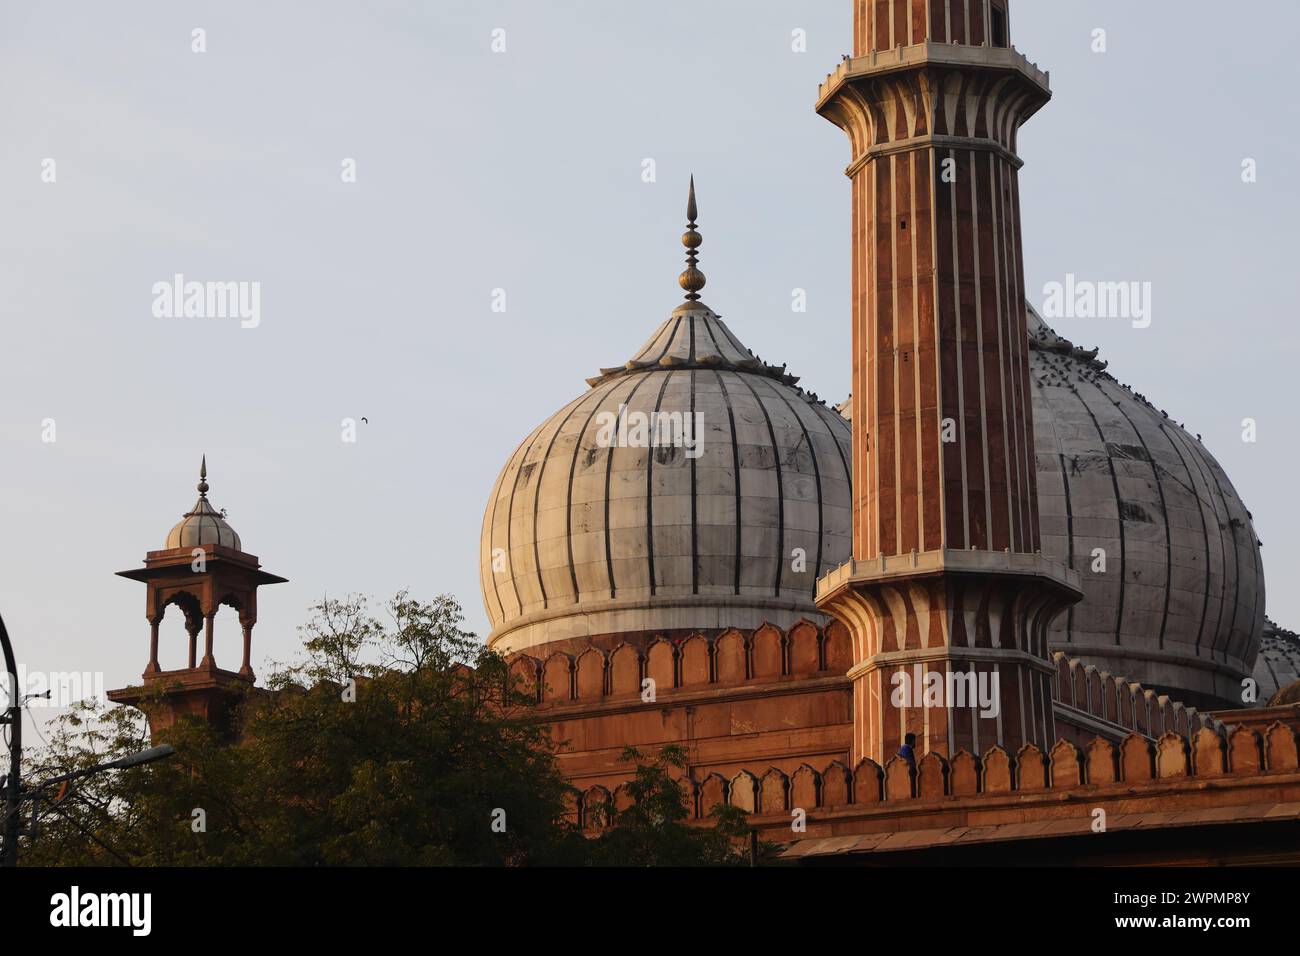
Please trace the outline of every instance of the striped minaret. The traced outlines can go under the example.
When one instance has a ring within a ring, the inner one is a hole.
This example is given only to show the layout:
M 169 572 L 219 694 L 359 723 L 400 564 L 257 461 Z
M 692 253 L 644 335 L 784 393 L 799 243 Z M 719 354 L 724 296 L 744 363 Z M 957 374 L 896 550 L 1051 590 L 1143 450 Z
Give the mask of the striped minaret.
M 1077 574 L 1042 558 L 1039 537 L 1018 187 L 1017 131 L 1050 97 L 1048 77 L 1010 46 L 1007 0 L 855 0 L 855 48 L 821 88 L 817 111 L 848 132 L 852 150 L 852 305 L 854 504 L 853 559 L 818 583 L 818 604 L 847 624 L 855 640 L 855 758 L 892 758 L 908 733 L 917 734 L 919 755 L 930 749 L 950 757 L 961 748 L 978 754 L 996 743 L 1013 752 L 1028 742 L 1046 748 L 1054 739 L 1046 629 L 1054 616 L 1079 597 Z

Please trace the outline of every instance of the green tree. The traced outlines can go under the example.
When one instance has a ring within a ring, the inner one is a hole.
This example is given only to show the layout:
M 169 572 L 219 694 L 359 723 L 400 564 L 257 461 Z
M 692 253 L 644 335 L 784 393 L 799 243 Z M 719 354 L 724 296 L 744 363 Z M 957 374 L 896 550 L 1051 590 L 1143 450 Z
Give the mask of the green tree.
M 173 744 L 177 755 L 160 763 L 88 777 L 70 793 L 51 793 L 43 803 L 39 834 L 23 844 L 22 859 L 28 865 L 561 865 L 654 866 L 734 865 L 748 861 L 744 812 L 720 806 L 707 826 L 690 819 L 684 779 L 688 765 L 684 749 L 669 745 L 650 758 L 629 747 L 631 805 L 612 816 L 599 836 L 584 835 L 567 821 L 573 792 L 556 767 L 552 735 L 527 697 L 513 687 L 506 662 L 464 628 L 461 607 L 447 595 L 424 604 L 403 591 L 377 610 L 360 595 L 319 601 L 300 630 L 304 653 L 296 663 L 275 666 L 265 688 L 251 691 L 235 710 L 236 744 L 201 719 L 183 719 L 153 740 Z M 145 720 L 135 708 L 84 704 L 61 718 L 47 748 L 27 768 L 27 781 L 47 778 L 137 752 L 150 744 Z
M 689 763 L 684 747 L 668 744 L 651 758 L 632 747 L 626 747 L 621 758 L 634 766 L 634 776 L 627 786 L 631 804 L 621 811 L 607 805 L 608 828 L 592 842 L 591 861 L 600 866 L 709 866 L 746 864 L 748 860 L 747 839 L 750 833 L 743 810 L 732 805 L 720 805 L 713 809 L 709 826 L 690 822 L 689 795 L 683 780 Z
M 267 691 L 252 692 L 237 709 L 240 744 L 232 746 L 201 720 L 183 720 L 158 737 L 176 747 L 177 757 L 150 766 L 92 777 L 61 805 L 42 814 L 41 834 L 24 848 L 24 860 L 34 864 L 251 865 L 490 865 L 582 863 L 587 842 L 565 822 L 569 789 L 555 765 L 548 732 L 509 684 L 506 663 L 463 629 L 460 608 L 449 596 L 424 604 L 401 592 L 385 606 L 386 620 L 378 619 L 362 597 L 320 601 L 303 631 L 305 658 L 273 674 Z M 43 778 L 147 747 L 144 723 L 134 709 L 81 707 L 66 716 L 27 778 Z

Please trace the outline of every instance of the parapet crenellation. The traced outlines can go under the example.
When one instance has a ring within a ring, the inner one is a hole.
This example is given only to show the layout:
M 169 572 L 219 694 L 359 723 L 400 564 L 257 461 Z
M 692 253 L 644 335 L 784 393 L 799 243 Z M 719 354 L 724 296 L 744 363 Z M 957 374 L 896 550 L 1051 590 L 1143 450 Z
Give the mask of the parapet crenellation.
M 843 676 L 852 664 L 848 632 L 835 621 L 823 628 L 804 620 L 784 630 L 768 623 L 754 630 L 726 629 L 716 634 L 694 633 L 678 639 L 652 635 L 639 639 L 621 641 L 608 651 L 591 644 L 579 653 L 557 650 L 540 659 L 521 652 L 509 658 L 517 688 L 543 706 L 637 698 L 652 689 L 652 697 L 705 686 L 768 682 L 800 677 Z
M 1058 652 L 1052 655 L 1055 743 L 1046 751 L 1030 743 L 1013 751 L 1000 746 L 921 755 L 914 772 L 903 759 L 849 761 L 847 748 L 839 755 L 821 739 L 822 755 L 780 748 L 751 766 L 754 750 L 727 750 L 731 757 L 699 760 L 681 780 L 690 818 L 705 822 L 716 805 L 731 804 L 755 815 L 787 814 L 796 809 L 823 813 L 876 807 L 910 812 L 956 801 L 1025 796 L 1070 798 L 1095 793 L 1155 792 L 1181 780 L 1239 782 L 1252 775 L 1298 773 L 1296 723 L 1265 712 L 1255 726 L 1227 723 L 1148 688 Z M 802 621 L 784 630 L 768 623 L 753 630 L 730 629 L 674 635 L 621 635 L 602 645 L 568 646 L 540 658 L 521 653 L 509 658 L 515 685 L 542 718 L 565 726 L 647 708 L 690 708 L 704 701 L 730 700 L 784 686 L 791 692 L 849 690 L 850 638 L 843 624 Z M 570 813 L 587 829 L 600 829 L 610 810 L 629 806 L 628 773 L 598 759 L 579 772 Z
M 837 759 L 817 769 L 805 763 L 789 775 L 777 768 L 743 769 L 728 777 L 716 772 L 682 782 L 691 817 L 706 820 L 715 806 L 729 804 L 756 815 L 894 806 L 924 812 L 941 803 L 973 798 L 1052 793 L 1100 797 L 1112 789 L 1129 795 L 1188 779 L 1209 782 L 1300 772 L 1295 729 L 1277 720 L 1263 734 L 1241 726 L 1225 736 L 1204 726 L 1189 739 L 1169 731 L 1155 741 L 1134 732 L 1117 745 L 1098 736 L 1085 749 L 1061 738 L 1048 753 L 1028 744 L 1013 755 L 995 745 L 979 756 L 961 750 L 950 759 L 936 753 L 925 754 L 914 770 L 899 756 L 881 765 L 867 758 L 852 769 Z M 609 818 L 608 808 L 623 809 L 632 803 L 626 782 L 615 787 L 595 786 L 573 794 L 573 818 L 587 829 L 600 829 Z
M 1204 727 L 1224 736 L 1229 728 L 1214 718 L 1163 694 L 1070 657 L 1062 652 L 1056 652 L 1051 656 L 1057 670 L 1054 688 L 1054 708 L 1057 720 L 1079 725 L 1116 742 L 1130 733 L 1137 733 L 1154 740 L 1170 732 L 1189 739 Z

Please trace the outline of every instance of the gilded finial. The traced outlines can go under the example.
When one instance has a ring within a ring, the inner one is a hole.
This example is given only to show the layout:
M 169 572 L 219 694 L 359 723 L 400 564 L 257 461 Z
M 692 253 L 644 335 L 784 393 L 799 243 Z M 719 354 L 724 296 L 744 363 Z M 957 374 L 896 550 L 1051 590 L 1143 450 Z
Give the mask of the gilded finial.
M 692 174 L 688 195 L 687 214 L 688 218 L 687 231 L 683 234 L 682 241 L 687 250 L 687 267 L 679 277 L 679 284 L 687 293 L 685 298 L 689 301 L 700 300 L 699 290 L 705 286 L 706 280 L 704 275 L 696 266 L 698 259 L 696 251 L 702 243 L 702 237 L 696 229 L 697 209 L 693 177 Z
M 206 481 L 206 455 L 204 454 L 202 458 L 200 474 L 200 481 L 197 487 L 201 497 L 205 497 L 209 489 L 209 485 Z

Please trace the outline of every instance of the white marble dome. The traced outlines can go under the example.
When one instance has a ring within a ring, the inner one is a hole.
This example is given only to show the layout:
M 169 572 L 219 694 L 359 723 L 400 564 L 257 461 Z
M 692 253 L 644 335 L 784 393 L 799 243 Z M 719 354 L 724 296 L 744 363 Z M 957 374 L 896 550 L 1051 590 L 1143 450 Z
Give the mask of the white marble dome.
M 1264 625 L 1265 591 L 1260 546 L 1247 510 L 1220 465 L 1197 438 L 1105 371 L 1106 363 L 1059 336 L 1030 308 L 1031 379 L 1043 552 L 1080 571 L 1085 598 L 1053 623 L 1050 649 L 1063 651 L 1116 675 L 1170 692 L 1175 698 L 1196 706 L 1241 706 L 1241 680 L 1251 674 Z M 1097 548 L 1105 552 L 1105 573 L 1093 571 Z
M 480 579 L 493 629 L 489 641 L 505 653 L 552 641 L 614 633 L 791 624 L 802 618 L 825 621 L 812 602 L 817 577 L 843 562 L 850 552 L 850 427 L 839 414 L 795 385 L 797 378 L 757 360 L 712 309 L 690 301 L 675 310 L 630 361 L 588 380 L 592 388 L 547 419 L 520 444 L 495 484 L 483 520 Z

